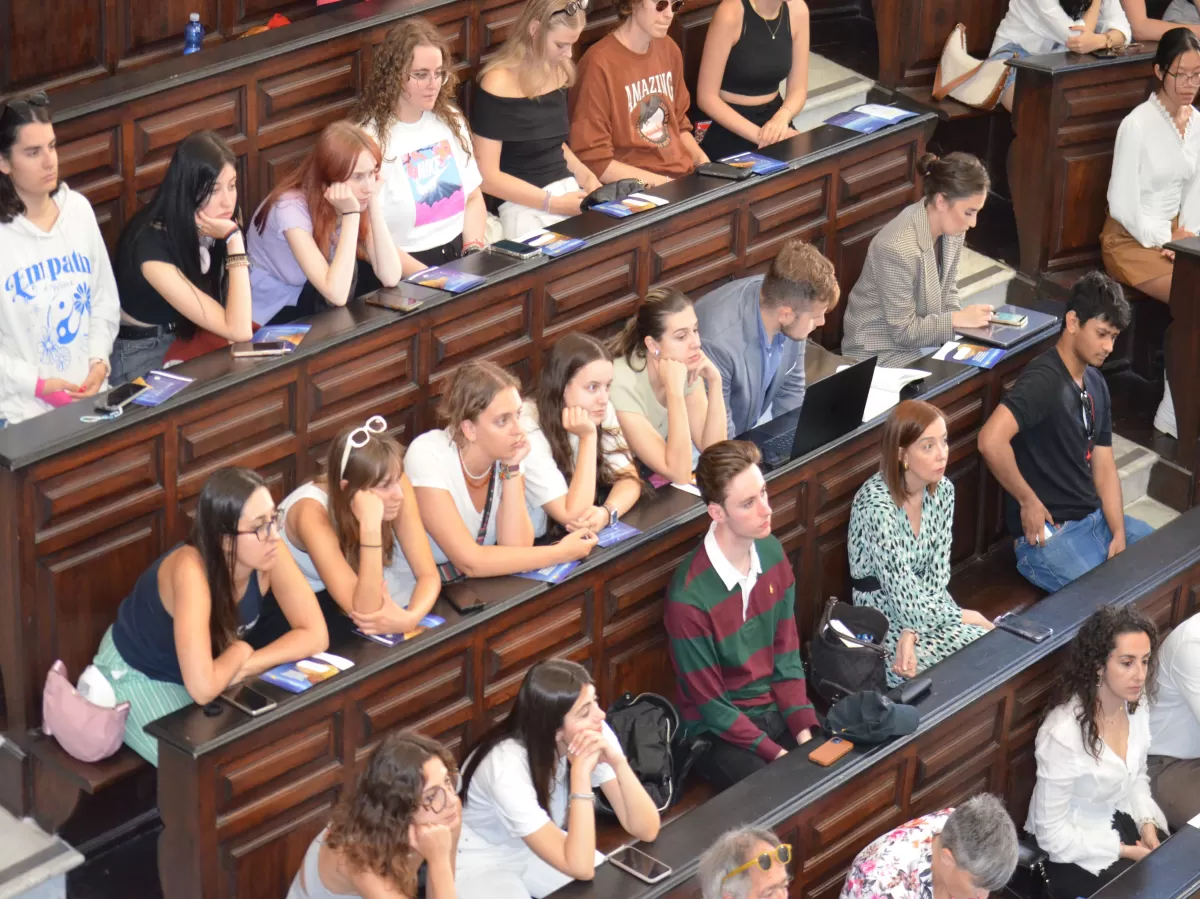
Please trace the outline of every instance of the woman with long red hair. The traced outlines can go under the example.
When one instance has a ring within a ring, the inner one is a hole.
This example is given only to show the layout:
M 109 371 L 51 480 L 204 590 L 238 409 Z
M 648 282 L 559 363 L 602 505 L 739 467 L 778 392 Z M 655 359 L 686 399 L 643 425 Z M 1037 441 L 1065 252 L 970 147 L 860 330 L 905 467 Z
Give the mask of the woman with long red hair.
M 382 215 L 379 191 L 382 184 L 380 147 L 372 137 L 350 122 L 340 121 L 325 127 L 308 158 L 272 191 L 255 213 L 249 241 L 253 318 L 261 324 L 287 322 L 313 314 L 328 305 L 343 306 L 353 295 L 359 261 L 367 262 L 383 286 L 395 286 L 402 276 L 400 258 Z M 344 229 L 356 233 L 357 241 L 339 239 Z

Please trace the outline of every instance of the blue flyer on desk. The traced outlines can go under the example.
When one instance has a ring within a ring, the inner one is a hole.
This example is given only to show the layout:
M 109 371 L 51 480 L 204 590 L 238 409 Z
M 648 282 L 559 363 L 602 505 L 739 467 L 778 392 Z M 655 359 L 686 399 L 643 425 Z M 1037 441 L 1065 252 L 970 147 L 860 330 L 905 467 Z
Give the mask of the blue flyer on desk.
M 133 383 L 146 385 L 149 389 L 143 392 L 133 399 L 133 403 L 145 406 L 156 406 L 178 393 L 195 379 L 173 374 L 153 369 L 143 377 L 135 379 Z
M 586 246 L 586 242 L 581 239 L 568 237 L 546 230 L 541 230 L 521 240 L 521 242 L 538 249 L 546 256 L 555 257 L 561 256 Z
M 754 174 L 765 175 L 780 171 L 788 168 L 788 163 L 767 157 L 757 153 L 747 151 L 724 158 L 719 161 L 728 165 L 739 168 L 750 168 Z
M 316 684 L 335 676 L 339 672 L 353 667 L 353 661 L 327 652 L 322 652 L 296 662 L 281 664 L 259 675 L 261 679 L 276 686 L 293 693 L 302 693 Z
M 597 537 L 599 547 L 604 548 L 615 545 L 641 533 L 640 530 L 618 520 L 616 523 L 605 527 L 598 532 Z
M 447 291 L 453 293 L 463 293 L 485 282 L 484 277 L 466 272 L 462 272 L 439 266 L 430 268 L 411 276 L 406 280 L 424 286 Z
M 416 628 L 411 631 L 400 634 L 395 633 L 383 634 L 367 634 L 356 628 L 352 632 L 367 639 L 388 646 L 395 646 L 424 632 L 424 631 L 444 623 L 445 618 L 431 613 L 424 616 Z
M 579 561 L 571 561 L 536 570 L 517 573 L 516 576 L 537 581 L 549 583 L 558 583 L 562 581 L 579 565 Z
M 267 325 L 260 328 L 253 336 L 252 343 L 259 343 L 281 341 L 297 346 L 310 329 L 312 325 L 302 324 L 283 324 L 281 325 Z

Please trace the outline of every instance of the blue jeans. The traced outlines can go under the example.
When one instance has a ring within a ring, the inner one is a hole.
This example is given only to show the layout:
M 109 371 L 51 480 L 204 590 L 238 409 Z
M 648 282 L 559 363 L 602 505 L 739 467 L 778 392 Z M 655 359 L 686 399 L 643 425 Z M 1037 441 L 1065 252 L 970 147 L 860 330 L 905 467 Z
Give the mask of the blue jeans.
M 125 339 L 119 338 L 115 339 L 110 361 L 111 371 L 109 379 L 110 385 L 115 387 L 144 375 L 151 370 L 160 368 L 166 353 L 175 339 L 175 335 L 168 333 L 159 336 L 135 339 Z
M 1031 546 L 1023 536 L 1017 540 L 1015 548 L 1018 570 L 1027 580 L 1050 593 L 1056 592 L 1107 560 L 1109 547 L 1113 536 L 1100 508 L 1085 518 L 1065 524 L 1042 546 Z M 1125 515 L 1126 546 L 1130 546 L 1154 531 L 1144 522 Z
M 995 53 L 988 57 L 989 61 L 1002 58 L 1008 58 L 1009 53 L 1014 54 L 1015 58 L 1027 58 L 1032 55 L 1020 45 L 1013 42 L 1007 42 L 998 48 Z M 1015 81 L 1017 70 L 1011 66 L 1008 67 L 1005 81 L 1004 91 L 1011 89 Z

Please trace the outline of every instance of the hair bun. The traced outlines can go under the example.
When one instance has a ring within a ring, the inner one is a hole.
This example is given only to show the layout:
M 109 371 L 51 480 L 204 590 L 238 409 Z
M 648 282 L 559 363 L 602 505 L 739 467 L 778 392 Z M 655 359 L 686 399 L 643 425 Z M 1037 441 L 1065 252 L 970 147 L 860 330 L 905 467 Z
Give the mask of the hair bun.
M 939 157 L 933 153 L 927 152 L 917 159 L 916 170 L 922 177 L 928 177 L 934 165 L 939 161 Z

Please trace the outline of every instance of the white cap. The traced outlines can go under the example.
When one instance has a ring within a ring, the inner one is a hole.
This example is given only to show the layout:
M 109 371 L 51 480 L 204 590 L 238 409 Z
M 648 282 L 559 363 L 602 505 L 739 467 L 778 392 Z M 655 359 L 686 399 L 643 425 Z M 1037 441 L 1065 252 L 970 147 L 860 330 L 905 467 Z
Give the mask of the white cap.
M 194 12 L 189 14 L 189 20 L 192 22 L 200 22 L 200 17 L 198 12 Z

